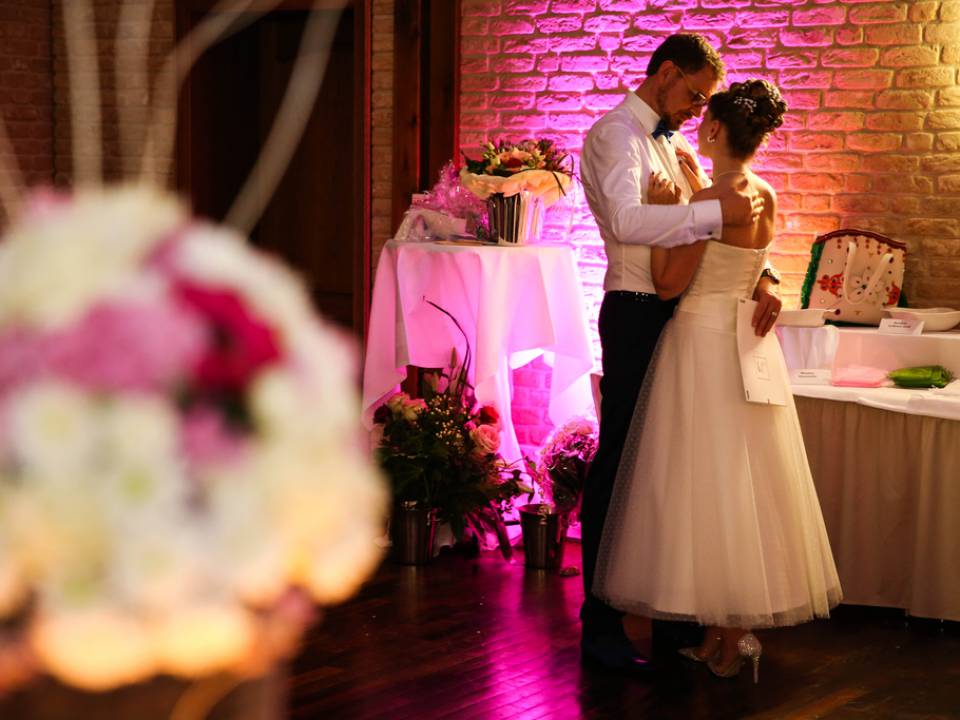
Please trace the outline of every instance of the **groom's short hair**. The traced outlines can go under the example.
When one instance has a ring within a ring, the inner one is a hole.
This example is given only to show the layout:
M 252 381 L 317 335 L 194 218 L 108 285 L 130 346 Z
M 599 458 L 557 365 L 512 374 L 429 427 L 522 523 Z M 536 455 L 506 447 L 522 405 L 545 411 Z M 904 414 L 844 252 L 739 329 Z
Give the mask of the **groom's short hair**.
M 693 73 L 698 72 L 708 65 L 715 71 L 718 80 L 723 80 L 725 73 L 725 65 L 717 52 L 702 35 L 691 33 L 681 33 L 668 36 L 654 52 L 649 62 L 646 73 L 649 77 L 656 74 L 663 62 L 670 60 L 684 72 Z

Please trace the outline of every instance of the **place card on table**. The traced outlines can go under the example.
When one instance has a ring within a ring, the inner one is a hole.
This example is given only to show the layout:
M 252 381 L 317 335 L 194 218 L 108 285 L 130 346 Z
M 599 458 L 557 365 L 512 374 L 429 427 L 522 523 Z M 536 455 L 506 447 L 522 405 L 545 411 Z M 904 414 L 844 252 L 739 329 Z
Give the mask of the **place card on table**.
M 924 324 L 923 320 L 916 319 L 896 318 L 885 318 L 881 320 L 878 330 L 879 333 L 883 334 L 904 335 L 917 336 L 922 334 Z
M 790 380 L 793 385 L 830 385 L 832 373 L 830 369 L 813 369 L 802 368 L 790 370 Z

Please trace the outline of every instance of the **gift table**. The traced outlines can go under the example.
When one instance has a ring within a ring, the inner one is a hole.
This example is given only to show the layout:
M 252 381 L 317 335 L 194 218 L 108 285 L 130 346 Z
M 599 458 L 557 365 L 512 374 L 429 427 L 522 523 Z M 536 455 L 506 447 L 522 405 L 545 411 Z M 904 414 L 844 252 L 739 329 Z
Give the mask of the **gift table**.
M 795 384 L 793 390 L 808 456 L 847 603 L 903 608 L 914 616 L 960 620 L 960 524 L 955 520 L 960 509 L 960 400 L 936 392 L 885 388 L 849 388 Z M 941 333 L 916 336 L 880 335 L 875 329 L 783 328 L 779 330 L 788 366 L 799 367 L 809 362 L 827 367 L 835 359 L 837 366 L 865 365 L 888 370 L 911 365 L 941 364 L 960 376 L 960 333 Z
M 520 459 L 520 449 L 511 420 L 511 370 L 541 356 L 552 368 L 548 416 L 556 425 L 593 407 L 590 381 L 593 359 L 584 309 L 584 299 L 571 248 L 563 246 L 533 245 L 509 247 L 474 244 L 389 242 L 383 249 L 375 276 L 363 376 L 363 418 L 369 427 L 375 407 L 393 392 L 406 375 L 408 365 L 430 368 L 447 367 L 454 346 L 462 359 L 466 348 L 462 337 L 452 320 L 429 303 L 434 303 L 453 315 L 466 333 L 473 354 L 468 376 L 480 402 L 494 404 L 502 416 L 501 454 L 508 460 Z

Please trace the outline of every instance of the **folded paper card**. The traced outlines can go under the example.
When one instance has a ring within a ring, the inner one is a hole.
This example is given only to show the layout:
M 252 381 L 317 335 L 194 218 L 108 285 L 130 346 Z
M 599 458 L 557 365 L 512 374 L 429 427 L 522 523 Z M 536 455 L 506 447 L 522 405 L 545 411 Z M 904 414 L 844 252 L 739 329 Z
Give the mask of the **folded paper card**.
M 764 404 L 787 405 L 787 384 L 781 350 L 775 334 L 771 332 L 762 337 L 757 336 L 752 325 L 752 319 L 757 303 L 751 300 L 740 299 L 738 306 L 737 323 L 737 343 L 746 401 Z

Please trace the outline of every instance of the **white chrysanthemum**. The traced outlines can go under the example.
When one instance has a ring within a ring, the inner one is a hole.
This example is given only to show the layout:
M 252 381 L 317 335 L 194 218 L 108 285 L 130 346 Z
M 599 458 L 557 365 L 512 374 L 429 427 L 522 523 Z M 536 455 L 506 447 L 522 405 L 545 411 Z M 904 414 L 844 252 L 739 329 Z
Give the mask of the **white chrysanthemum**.
M 156 673 L 152 637 L 140 621 L 126 616 L 119 610 L 107 607 L 95 607 L 82 611 L 69 611 L 59 608 L 36 615 L 30 626 L 29 639 L 32 650 L 49 672 L 69 684 L 92 691 L 102 691 L 124 684 L 142 681 Z
M 38 476 L 26 477 L 20 486 L 8 492 L 3 527 L 11 553 L 15 555 L 26 577 L 37 591 L 40 600 L 62 605 L 77 606 L 101 600 L 106 591 L 103 573 L 111 548 L 118 540 L 104 519 L 91 493 L 85 491 L 84 479 L 71 483 Z
M 46 327 L 61 326 L 79 317 L 95 302 L 109 296 L 128 296 L 143 287 L 142 278 L 135 276 L 135 270 L 149 253 L 185 219 L 182 207 L 172 196 L 141 186 L 77 191 L 69 204 L 38 217 L 28 214 L 25 220 L 11 227 L 0 247 L 0 323 L 36 325 Z
M 222 603 L 208 603 L 180 608 L 166 617 L 155 620 L 151 625 L 159 667 L 163 671 L 182 676 L 201 676 L 235 667 L 247 659 L 254 651 L 255 625 L 249 613 L 238 606 Z
M 143 612 L 162 613 L 185 605 L 208 590 L 208 586 L 212 581 L 210 563 L 206 562 L 209 552 L 204 542 L 205 538 L 196 526 L 189 523 L 185 512 L 179 516 L 157 513 L 151 516 L 143 517 L 138 525 L 127 524 L 119 534 L 114 546 L 109 571 L 109 586 L 117 599 Z
M 142 395 L 130 395 L 115 398 L 105 405 L 101 414 L 100 477 L 96 487 L 90 490 L 98 497 L 104 512 L 122 526 L 125 520 L 131 529 L 144 522 L 144 517 L 156 519 L 170 517 L 183 512 L 188 501 L 189 484 L 184 461 L 180 455 L 178 419 L 172 407 L 165 401 Z
M 374 572 L 382 558 L 382 550 L 379 542 L 384 532 L 385 524 L 385 497 L 379 491 L 379 476 L 368 464 L 357 462 L 349 476 L 351 482 L 339 484 L 329 498 L 342 510 L 339 522 L 331 522 L 315 535 L 309 554 L 311 561 L 307 569 L 306 584 L 311 595 L 322 604 L 338 603 L 348 599 L 362 582 Z M 354 485 L 361 491 L 353 492 Z
M 249 395 L 251 413 L 259 430 L 269 437 L 310 438 L 329 441 L 332 434 L 345 436 L 358 430 L 356 419 L 360 415 L 359 399 L 349 381 L 350 374 L 336 366 L 345 360 L 338 356 L 339 347 L 332 347 L 326 361 L 298 370 L 288 371 L 270 370 L 259 374 L 252 385 Z
M 129 394 L 115 397 L 104 407 L 102 422 L 104 454 L 110 456 L 114 463 L 137 465 L 168 461 L 179 452 L 179 419 L 175 409 L 167 400 L 144 394 Z
M 9 402 L 8 428 L 11 445 L 25 475 L 35 474 L 56 477 L 61 475 L 66 483 L 93 465 L 96 450 L 99 410 L 96 403 L 86 394 L 69 385 L 52 381 L 34 384 L 15 394 Z
M 227 582 L 243 601 L 259 607 L 267 606 L 279 599 L 290 584 L 285 559 L 289 551 L 284 533 L 278 532 L 275 526 L 276 518 L 266 510 L 267 483 L 245 472 L 234 470 L 205 477 L 204 482 L 208 489 L 207 503 L 211 536 L 211 548 L 217 555 L 217 563 Z
M 382 553 L 375 541 L 382 533 L 387 501 L 385 487 L 378 473 L 351 447 L 322 444 L 302 445 L 278 443 L 263 449 L 258 458 L 258 472 L 269 478 L 267 501 L 264 510 L 274 517 L 277 530 L 285 535 L 292 554 L 289 559 L 290 569 L 298 583 L 309 589 L 316 600 L 322 602 L 340 600 L 350 594 L 380 560 Z M 319 568 L 329 562 L 343 573 L 338 577 Z M 335 547 L 340 550 L 335 559 L 325 549 Z

